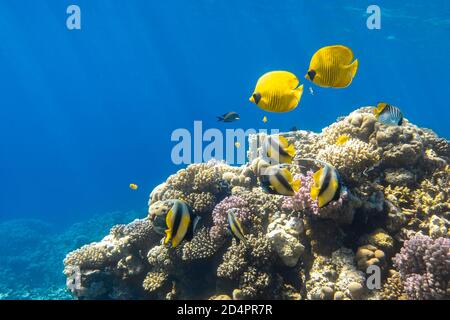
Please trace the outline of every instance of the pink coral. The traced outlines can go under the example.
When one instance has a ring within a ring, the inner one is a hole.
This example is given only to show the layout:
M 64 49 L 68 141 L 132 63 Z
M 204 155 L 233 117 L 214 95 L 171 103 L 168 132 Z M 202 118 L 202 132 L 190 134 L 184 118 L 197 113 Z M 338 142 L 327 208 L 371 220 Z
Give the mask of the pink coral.
M 216 205 L 212 213 L 213 221 L 213 226 L 210 231 L 210 235 L 212 239 L 219 241 L 223 240 L 226 234 L 228 223 L 228 218 L 227 218 L 229 210 L 233 210 L 237 218 L 243 223 L 247 221 L 251 213 L 248 202 L 244 199 L 238 196 L 233 195 L 226 198 Z
M 348 194 L 347 190 L 342 190 L 339 199 L 331 202 L 323 208 L 319 208 L 317 201 L 312 199 L 310 193 L 311 188 L 314 182 L 313 177 L 313 171 L 308 171 L 306 175 L 300 174 L 295 176 L 294 179 L 300 180 L 301 186 L 298 192 L 293 197 L 286 197 L 281 207 L 285 210 L 292 210 L 294 211 L 308 214 L 322 218 L 329 218 L 335 220 L 342 221 L 344 211 L 351 215 L 346 217 L 352 220 L 353 216 L 353 210 L 347 212 L 347 210 L 343 210 L 344 204 L 348 198 Z

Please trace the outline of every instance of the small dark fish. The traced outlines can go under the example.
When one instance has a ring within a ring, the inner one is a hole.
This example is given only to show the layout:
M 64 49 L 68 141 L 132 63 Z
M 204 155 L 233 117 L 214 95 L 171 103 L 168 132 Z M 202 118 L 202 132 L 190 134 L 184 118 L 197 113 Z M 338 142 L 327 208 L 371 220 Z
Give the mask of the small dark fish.
M 290 132 L 294 132 L 298 131 L 298 128 L 296 126 L 292 126 L 294 127 L 290 128 L 289 132 L 290 130 Z
M 219 122 L 220 121 L 228 123 L 233 122 L 239 120 L 240 120 L 240 116 L 235 112 L 229 112 L 221 116 L 217 116 Z
M 386 103 L 380 102 L 374 110 L 374 114 L 376 118 L 379 122 L 384 124 L 387 125 L 401 125 L 403 122 L 403 117 L 402 113 L 398 107 L 393 106 Z

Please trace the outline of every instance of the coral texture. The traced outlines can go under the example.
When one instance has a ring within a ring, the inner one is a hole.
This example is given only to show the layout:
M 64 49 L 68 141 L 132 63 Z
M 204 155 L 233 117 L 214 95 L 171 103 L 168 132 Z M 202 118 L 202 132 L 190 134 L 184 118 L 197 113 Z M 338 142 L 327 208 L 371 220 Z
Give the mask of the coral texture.
M 410 299 L 442 299 L 446 297 L 450 278 L 450 239 L 446 238 L 439 238 L 434 240 L 427 236 L 417 235 L 406 241 L 399 254 L 394 257 L 394 265 L 399 271 L 404 283 L 404 288 Z
M 71 294 L 78 299 L 279 299 L 331 299 L 335 300 L 364 299 L 448 299 L 450 192 L 450 143 L 429 130 L 417 127 L 405 119 L 401 126 L 387 126 L 378 122 L 373 114 L 373 107 L 365 107 L 354 111 L 317 133 L 300 130 L 281 134 L 295 147 L 296 157 L 286 168 L 301 182 L 300 190 L 290 197 L 267 193 L 260 184 L 261 171 L 267 164 L 262 146 L 266 134 L 249 135 L 248 163 L 236 168 L 218 160 L 190 165 L 171 176 L 151 192 L 148 204 L 148 217 L 131 223 L 114 227 L 103 240 L 83 246 L 66 255 L 65 272 Z M 175 249 L 161 244 L 165 229 L 165 218 L 172 198 L 186 201 L 195 217 L 202 217 L 190 234 Z M 316 160 L 327 161 L 337 169 L 341 177 L 342 188 L 338 199 L 320 209 L 311 196 L 312 174 L 322 166 Z M 243 226 L 246 241 L 238 241 L 228 230 L 228 215 L 233 212 Z M 380 271 L 378 288 L 368 288 L 369 268 Z

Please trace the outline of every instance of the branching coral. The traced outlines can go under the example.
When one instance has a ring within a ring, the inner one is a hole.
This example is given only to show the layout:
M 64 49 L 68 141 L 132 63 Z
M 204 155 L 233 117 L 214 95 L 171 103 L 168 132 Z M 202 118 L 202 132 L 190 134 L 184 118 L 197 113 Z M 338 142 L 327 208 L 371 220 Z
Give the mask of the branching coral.
M 378 151 L 372 145 L 357 139 L 351 139 L 342 145 L 331 144 L 320 150 L 317 156 L 317 159 L 327 162 L 334 166 L 339 172 L 344 181 L 348 183 L 357 183 L 366 171 L 373 168 L 379 164 L 380 158 Z
M 405 242 L 401 252 L 394 257 L 394 265 L 399 271 L 404 284 L 405 290 L 410 299 L 444 299 L 447 295 L 448 283 L 450 279 L 450 239 L 446 238 L 439 238 L 434 240 L 429 237 L 420 235 L 416 235 Z
M 228 214 L 229 210 L 233 210 L 236 216 L 244 225 L 249 218 L 251 213 L 251 212 L 247 201 L 242 198 L 238 196 L 233 195 L 226 198 L 216 205 L 212 213 L 213 221 L 213 226 L 210 233 L 213 240 L 220 242 L 226 236 L 228 225 Z

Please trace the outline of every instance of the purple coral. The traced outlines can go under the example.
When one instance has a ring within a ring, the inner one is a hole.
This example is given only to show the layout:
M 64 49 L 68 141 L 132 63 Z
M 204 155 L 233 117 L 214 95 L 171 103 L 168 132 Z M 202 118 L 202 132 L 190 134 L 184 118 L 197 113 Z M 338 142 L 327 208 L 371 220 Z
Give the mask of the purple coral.
M 210 231 L 210 235 L 212 239 L 219 241 L 223 240 L 226 234 L 227 227 L 228 223 L 228 211 L 233 209 L 237 217 L 243 224 L 247 221 L 251 213 L 248 202 L 244 199 L 238 196 L 233 195 L 226 198 L 216 205 L 212 213 L 213 221 L 213 225 Z
M 331 202 L 323 208 L 319 208 L 317 201 L 312 199 L 310 193 L 311 188 L 314 183 L 313 177 L 314 171 L 308 171 L 306 175 L 301 174 L 294 177 L 295 180 L 300 180 L 301 186 L 298 192 L 294 196 L 290 197 L 286 197 L 282 204 L 282 208 L 286 210 L 292 210 L 300 212 L 305 212 L 319 217 L 328 218 L 332 217 L 334 213 L 338 210 L 343 207 L 343 203 L 347 196 L 347 191 L 342 192 L 339 199 Z
M 403 281 L 405 290 L 410 299 L 424 300 L 441 299 L 445 299 L 450 273 L 449 274 L 450 266 L 450 239 L 442 237 L 434 240 L 427 236 L 417 235 L 406 241 L 405 242 L 402 249 L 393 259 L 394 265 L 399 271 Z

